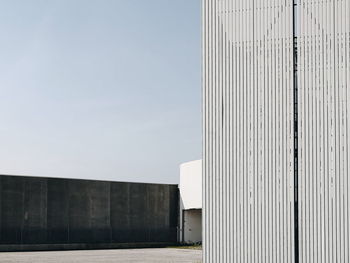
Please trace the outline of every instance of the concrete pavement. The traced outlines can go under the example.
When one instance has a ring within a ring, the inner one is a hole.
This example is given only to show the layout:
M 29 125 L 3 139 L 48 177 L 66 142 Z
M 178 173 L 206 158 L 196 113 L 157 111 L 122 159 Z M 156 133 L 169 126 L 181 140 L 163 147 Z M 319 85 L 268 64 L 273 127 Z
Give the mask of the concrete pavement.
M 99 263 L 132 262 L 152 263 L 163 262 L 185 262 L 194 263 L 201 262 L 201 250 L 166 248 L 162 248 L 158 249 L 127 249 L 105 250 L 90 250 L 68 251 L 56 251 L 34 252 L 4 252 L 0 253 L 0 262 L 3 263 Z

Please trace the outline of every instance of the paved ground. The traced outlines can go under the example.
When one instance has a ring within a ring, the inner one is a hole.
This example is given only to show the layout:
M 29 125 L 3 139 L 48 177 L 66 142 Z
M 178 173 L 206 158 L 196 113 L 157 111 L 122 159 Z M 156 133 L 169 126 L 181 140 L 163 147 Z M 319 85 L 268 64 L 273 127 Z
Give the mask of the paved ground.
M 0 252 L 0 262 L 3 263 L 97 263 L 132 262 L 154 263 L 157 262 L 189 262 L 194 263 L 201 262 L 201 250 L 166 248 L 165 248 L 160 249 L 130 249 L 108 250 L 90 250 L 70 251 L 36 252 L 12 252 L 8 253 Z

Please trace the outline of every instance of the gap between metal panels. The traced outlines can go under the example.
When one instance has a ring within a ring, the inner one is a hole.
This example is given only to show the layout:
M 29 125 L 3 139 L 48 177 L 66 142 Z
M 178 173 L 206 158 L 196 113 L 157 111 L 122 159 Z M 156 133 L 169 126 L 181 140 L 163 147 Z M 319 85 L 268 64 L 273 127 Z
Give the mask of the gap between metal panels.
M 299 214 L 299 208 L 298 197 L 299 193 L 298 186 L 298 29 L 297 31 L 298 25 L 298 0 L 293 0 L 293 117 L 294 121 L 293 122 L 294 128 L 293 126 L 294 136 L 294 232 L 295 254 L 295 262 L 299 263 L 299 220 L 298 222 Z

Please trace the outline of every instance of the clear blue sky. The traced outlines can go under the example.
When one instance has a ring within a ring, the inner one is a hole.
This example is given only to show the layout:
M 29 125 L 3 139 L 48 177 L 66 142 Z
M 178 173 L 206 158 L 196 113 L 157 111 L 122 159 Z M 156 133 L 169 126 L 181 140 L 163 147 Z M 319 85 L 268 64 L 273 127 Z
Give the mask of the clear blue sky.
M 200 0 L 14 0 L 8 1 L 2 0 L 0 11 L 0 173 L 23 175 L 162 183 L 178 183 L 179 163 L 201 158 L 200 25 Z

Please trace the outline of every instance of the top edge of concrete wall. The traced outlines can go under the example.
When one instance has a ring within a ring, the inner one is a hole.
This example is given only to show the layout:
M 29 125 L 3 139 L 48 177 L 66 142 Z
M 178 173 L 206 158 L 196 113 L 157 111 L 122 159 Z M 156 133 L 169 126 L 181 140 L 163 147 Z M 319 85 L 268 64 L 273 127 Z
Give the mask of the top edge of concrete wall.
M 155 183 L 137 182 L 120 181 L 104 180 L 93 179 L 75 178 L 57 177 L 40 176 L 26 175 L 14 175 L 4 174 L 0 174 L 0 177 L 4 176 L 9 177 L 16 177 L 35 178 L 47 179 L 64 180 L 87 181 L 96 182 L 100 182 L 119 183 L 140 184 L 155 185 L 163 185 L 178 186 L 178 184 L 173 184 L 159 183 Z

